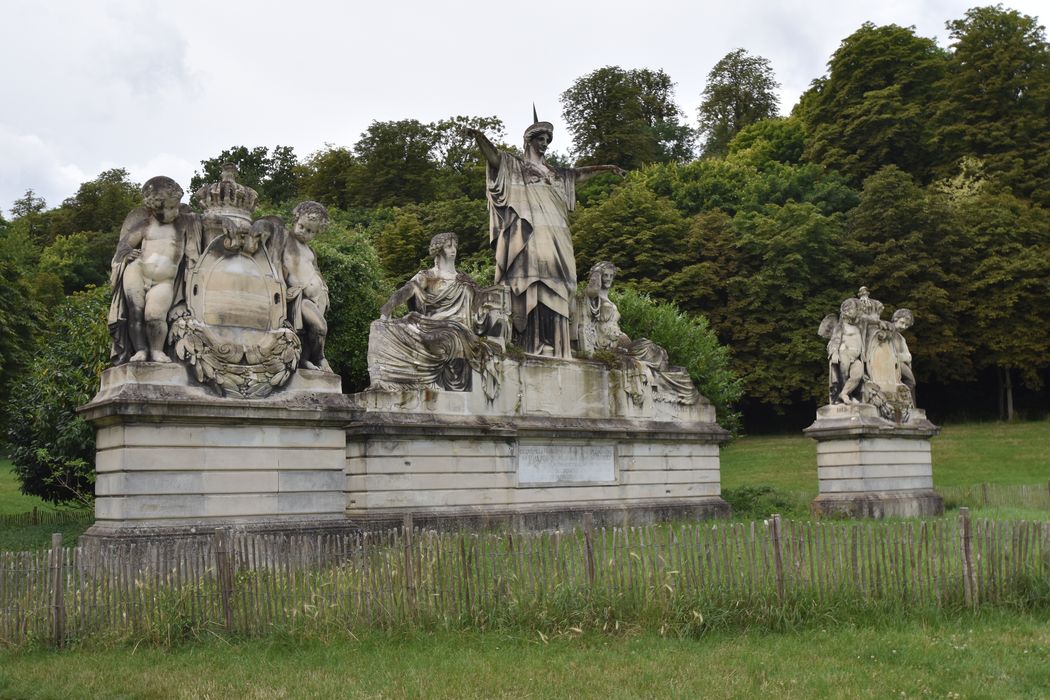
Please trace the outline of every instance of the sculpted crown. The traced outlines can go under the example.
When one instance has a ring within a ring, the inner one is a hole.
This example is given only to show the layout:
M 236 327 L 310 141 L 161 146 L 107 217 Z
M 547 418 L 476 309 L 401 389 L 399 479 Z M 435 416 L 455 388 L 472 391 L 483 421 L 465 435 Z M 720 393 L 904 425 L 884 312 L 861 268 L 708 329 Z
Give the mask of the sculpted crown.
M 213 211 L 230 216 L 249 218 L 256 205 L 258 198 L 258 193 L 253 189 L 244 185 L 238 184 L 235 180 L 237 169 L 234 164 L 227 164 L 223 166 L 220 182 L 203 185 L 194 195 L 196 202 L 206 211 Z

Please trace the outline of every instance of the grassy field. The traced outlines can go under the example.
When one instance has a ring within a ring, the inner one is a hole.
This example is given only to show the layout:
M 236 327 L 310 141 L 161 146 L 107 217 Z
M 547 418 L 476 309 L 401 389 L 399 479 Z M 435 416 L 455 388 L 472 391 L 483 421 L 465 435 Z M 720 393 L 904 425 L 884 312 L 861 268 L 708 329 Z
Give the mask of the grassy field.
M 1046 697 L 1050 692 L 1050 617 L 987 612 L 950 618 L 886 619 L 861 626 L 829 620 L 826 625 L 788 632 L 713 633 L 699 638 L 664 638 L 654 634 L 573 633 L 547 639 L 484 633 L 442 633 L 405 637 L 371 635 L 356 639 L 309 640 L 275 639 L 229 643 L 214 639 L 170 649 L 136 647 L 84 648 L 69 652 L 0 652 L 0 696 L 23 698 L 113 698 L 514 697 L 838 697 L 846 698 L 925 697 Z
M 1045 483 L 1050 477 L 1050 421 L 1011 423 L 975 423 L 945 426 L 940 435 L 932 440 L 935 485 L 944 486 L 986 483 L 999 484 L 1028 484 Z M 722 485 L 728 489 L 752 485 L 768 485 L 787 490 L 816 492 L 816 443 L 802 434 L 770 436 L 748 436 L 735 441 L 722 451 Z
M 15 476 L 12 463 L 8 459 L 0 457 L 0 515 L 24 513 L 37 508 L 44 510 L 51 510 L 55 508 L 37 497 L 23 495 L 19 490 L 19 484 Z
M 87 517 L 74 522 L 63 523 L 58 525 L 52 524 L 12 526 L 0 525 L 0 550 L 15 550 L 38 549 L 49 547 L 52 533 L 61 531 L 65 542 L 71 547 L 92 522 Z M 60 509 L 36 497 L 23 495 L 19 490 L 19 485 L 9 460 L 0 458 L 0 515 L 28 513 L 36 508 L 41 511 L 52 512 Z

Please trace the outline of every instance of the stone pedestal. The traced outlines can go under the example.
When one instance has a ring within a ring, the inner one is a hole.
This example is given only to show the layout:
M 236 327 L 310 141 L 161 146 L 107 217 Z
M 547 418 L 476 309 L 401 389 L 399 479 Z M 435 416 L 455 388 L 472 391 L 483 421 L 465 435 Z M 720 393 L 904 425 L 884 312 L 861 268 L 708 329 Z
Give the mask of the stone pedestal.
M 896 423 L 882 418 L 874 406 L 863 404 L 837 404 L 818 408 L 816 421 L 803 432 L 817 441 L 817 458 L 819 494 L 812 504 L 814 512 L 821 515 L 840 515 L 852 517 L 911 517 L 939 515 L 943 513 L 943 500 L 933 489 L 930 438 L 939 432 L 939 428 L 926 419 L 925 411 L 912 408 L 906 422 Z
M 266 399 L 240 400 L 220 397 L 190 379 L 185 366 L 174 363 L 130 363 L 104 371 L 100 392 L 80 413 L 96 426 L 96 522 L 84 536 L 89 541 L 202 536 L 221 526 L 255 530 L 308 531 L 348 527 L 345 515 L 345 427 L 351 417 L 338 375 L 300 369 L 282 391 Z
M 657 519 L 727 515 L 730 508 L 720 497 L 719 447 L 730 435 L 716 424 L 714 409 L 705 398 L 693 406 L 655 401 L 649 396 L 639 404 L 629 399 L 618 380 L 622 375 L 599 362 L 530 357 L 502 360 L 502 387 L 494 400 L 487 399 L 475 380 L 473 392 L 410 389 L 401 391 L 369 390 L 352 397 L 358 411 L 347 433 L 348 515 L 354 523 L 369 527 L 399 524 L 407 512 L 419 523 L 441 527 L 480 526 L 505 522 L 527 527 L 569 526 L 590 511 L 598 523 L 642 522 Z

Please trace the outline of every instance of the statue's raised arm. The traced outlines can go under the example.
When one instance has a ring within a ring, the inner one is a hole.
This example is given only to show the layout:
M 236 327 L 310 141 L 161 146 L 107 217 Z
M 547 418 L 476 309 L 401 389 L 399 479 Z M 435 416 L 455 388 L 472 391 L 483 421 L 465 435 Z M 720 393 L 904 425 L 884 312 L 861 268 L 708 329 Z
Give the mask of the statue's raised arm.
M 472 128 L 466 128 L 465 133 L 474 139 L 489 166 L 495 169 L 499 169 L 501 157 L 499 149 L 492 143 L 482 131 Z

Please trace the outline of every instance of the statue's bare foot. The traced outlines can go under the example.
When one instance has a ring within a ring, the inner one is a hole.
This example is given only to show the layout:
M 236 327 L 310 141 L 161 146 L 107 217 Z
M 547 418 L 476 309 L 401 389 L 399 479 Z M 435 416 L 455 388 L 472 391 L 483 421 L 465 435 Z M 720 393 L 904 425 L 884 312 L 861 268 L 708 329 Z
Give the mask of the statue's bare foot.
M 331 366 L 328 361 L 325 359 L 321 361 L 320 370 L 331 373 L 333 372 Z
M 135 353 L 130 357 L 129 362 L 145 362 L 149 360 L 147 351 L 143 350 Z
M 301 364 L 301 367 L 305 369 L 316 370 L 320 369 L 316 365 L 309 361 L 304 359 Z
M 170 363 L 171 359 L 163 352 L 152 351 L 149 353 L 150 361 L 160 363 Z

